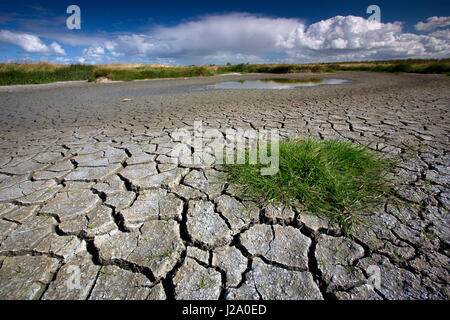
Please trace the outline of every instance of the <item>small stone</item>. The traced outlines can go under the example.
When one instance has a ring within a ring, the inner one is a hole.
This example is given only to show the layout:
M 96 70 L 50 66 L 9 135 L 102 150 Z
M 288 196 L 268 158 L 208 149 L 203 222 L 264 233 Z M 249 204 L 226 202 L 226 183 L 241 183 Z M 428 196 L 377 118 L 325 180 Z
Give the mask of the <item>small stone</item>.
M 183 201 L 176 196 L 172 193 L 167 193 L 159 202 L 159 219 L 165 220 L 169 219 L 173 219 L 178 221 L 182 221 Z
M 388 235 L 391 237 L 393 237 L 392 233 L 388 230 L 381 228 L 375 224 L 371 224 L 367 223 L 358 223 L 353 226 L 351 231 L 353 236 L 362 241 L 372 250 L 378 250 L 384 246 L 384 241 L 379 240 L 379 235 Z M 382 239 L 386 239 L 383 236 Z
M 145 144 L 140 145 L 140 149 L 141 148 L 143 152 L 150 153 L 150 154 L 155 153 L 156 149 L 157 146 L 154 144 L 145 143 Z
M 250 254 L 255 255 L 264 255 L 270 251 L 269 243 L 273 241 L 274 236 L 272 226 L 259 224 L 252 227 L 246 231 L 239 235 L 239 240 L 242 245 L 248 250 Z
M 226 193 L 234 197 L 245 200 L 249 201 L 253 200 L 253 198 L 248 196 L 245 192 L 241 186 L 234 184 L 229 184 L 226 188 Z
M 430 250 L 426 255 L 426 259 L 424 256 L 420 256 L 410 261 L 409 260 L 409 264 L 417 274 L 425 274 L 434 282 L 438 282 L 447 283 L 450 278 L 450 270 L 446 267 L 450 265 L 450 257 L 440 253 L 433 250 Z
M 425 199 L 429 196 L 428 195 L 420 190 L 419 188 L 411 186 L 407 185 L 409 186 L 402 186 L 397 192 L 399 196 L 405 199 L 415 203 L 419 204 Z
M 66 220 L 58 224 L 57 229 L 62 233 L 65 235 L 79 236 L 83 230 L 83 229 L 87 227 L 88 222 L 86 216 L 80 215 L 75 218 L 70 220 Z

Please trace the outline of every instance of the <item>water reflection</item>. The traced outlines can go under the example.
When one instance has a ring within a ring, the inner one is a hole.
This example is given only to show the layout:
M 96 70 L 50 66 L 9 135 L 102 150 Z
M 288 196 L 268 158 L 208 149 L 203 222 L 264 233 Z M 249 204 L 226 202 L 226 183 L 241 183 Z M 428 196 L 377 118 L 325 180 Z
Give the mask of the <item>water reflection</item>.
M 272 82 L 284 84 L 289 83 L 287 84 L 300 83 L 320 83 L 324 81 L 324 79 L 318 78 L 306 78 L 298 79 L 280 78 L 271 78 L 267 79 L 260 79 L 260 81 L 267 82 Z
M 337 79 L 304 78 L 302 79 L 270 78 L 268 79 L 248 80 L 244 80 L 230 81 L 220 82 L 214 85 L 208 86 L 214 89 L 291 89 L 299 87 L 307 87 L 316 86 L 324 84 L 340 84 L 348 82 L 347 80 Z

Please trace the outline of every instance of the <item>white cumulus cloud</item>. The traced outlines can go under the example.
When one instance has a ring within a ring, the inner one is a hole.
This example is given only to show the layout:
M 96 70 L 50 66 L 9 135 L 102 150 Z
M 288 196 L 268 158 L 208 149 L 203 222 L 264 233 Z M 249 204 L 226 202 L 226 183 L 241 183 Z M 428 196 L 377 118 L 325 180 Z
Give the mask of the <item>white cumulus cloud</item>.
M 234 14 L 207 16 L 195 21 L 186 22 L 173 27 L 160 26 L 155 28 L 148 34 L 123 34 L 103 42 L 99 41 L 96 45 L 105 49 L 105 53 L 115 58 L 120 57 L 126 57 L 130 60 L 140 60 L 150 59 L 154 61 L 169 60 L 177 63 L 194 64 L 250 62 L 255 63 L 265 61 L 264 55 L 280 53 L 285 49 L 277 45 L 295 29 L 304 26 L 299 19 L 271 18 L 241 13 Z M 83 50 L 83 57 L 87 60 L 93 61 L 92 49 L 95 45 Z
M 207 16 L 197 21 L 188 22 L 172 27 L 160 27 L 155 29 L 152 36 L 159 52 L 169 51 L 173 54 L 199 54 L 203 55 L 208 54 L 215 54 L 221 52 L 236 52 L 250 54 L 265 53 L 268 51 L 278 51 L 277 43 L 291 34 L 295 30 L 299 28 L 304 28 L 304 24 L 298 19 L 277 18 L 265 17 L 241 13 L 234 14 Z
M 55 53 L 61 55 L 66 55 L 66 53 L 64 49 L 56 42 L 52 42 L 50 45 L 51 50 Z
M 32 34 L 20 32 L 5 30 L 0 30 L 0 42 L 4 42 L 9 43 L 16 45 L 20 47 L 27 52 L 32 53 L 52 53 L 56 54 L 65 55 L 65 51 L 57 42 L 53 42 L 50 46 L 45 45 L 38 36 Z
M 19 46 L 26 51 L 34 53 L 34 52 L 41 53 L 48 52 L 49 50 L 48 48 L 37 36 L 30 34 L 18 32 L 14 32 L 6 30 L 0 30 L 0 41 L 9 43 L 14 44 Z
M 382 23 L 374 21 L 369 21 L 361 17 L 349 16 L 338 16 L 315 23 L 305 28 L 299 28 L 279 44 L 288 50 L 288 56 L 307 61 L 331 61 L 388 59 L 418 57 L 429 58 L 441 58 L 450 56 L 450 42 L 445 38 L 446 34 L 417 35 L 410 33 L 403 33 L 401 23 Z
M 416 30 L 428 32 L 419 34 L 404 32 L 402 22 L 382 23 L 355 16 L 336 16 L 307 25 L 302 19 L 272 17 L 243 13 L 228 14 L 205 16 L 173 26 L 156 26 L 145 33 L 119 32 L 97 35 L 71 35 L 63 34 L 45 37 L 72 46 L 81 47 L 81 54 L 73 59 L 79 62 L 88 63 L 119 62 L 131 62 L 158 63 L 164 61 L 173 64 L 224 64 L 228 62 L 234 63 L 297 62 L 312 62 L 420 58 L 450 58 L 450 28 L 450 17 L 431 17 L 415 25 Z M 52 52 L 63 55 L 65 51 L 57 43 L 46 46 L 37 36 L 21 33 L 11 35 L 9 31 L 1 31 L 0 41 L 10 42 L 20 46 L 29 52 Z
M 439 28 L 450 26 L 450 17 L 440 17 L 435 16 L 427 18 L 426 22 L 419 22 L 414 26 L 416 30 L 421 31 L 429 32 Z
M 147 34 L 132 34 L 120 35 L 99 44 L 104 50 L 104 55 L 115 57 L 126 56 L 129 60 L 156 59 L 172 59 L 180 63 L 206 63 L 247 62 L 256 63 L 284 59 L 288 61 L 307 62 L 326 61 L 361 60 L 407 58 L 444 58 L 450 56 L 449 30 L 441 30 L 425 35 L 403 33 L 401 22 L 381 23 L 354 16 L 337 16 L 308 25 L 298 19 L 266 17 L 243 13 L 206 16 L 195 21 L 185 22 L 172 27 L 158 26 Z M 87 58 L 95 56 L 92 45 L 85 53 Z M 439 19 L 440 26 L 444 25 L 443 19 Z M 435 21 L 432 17 L 426 21 Z

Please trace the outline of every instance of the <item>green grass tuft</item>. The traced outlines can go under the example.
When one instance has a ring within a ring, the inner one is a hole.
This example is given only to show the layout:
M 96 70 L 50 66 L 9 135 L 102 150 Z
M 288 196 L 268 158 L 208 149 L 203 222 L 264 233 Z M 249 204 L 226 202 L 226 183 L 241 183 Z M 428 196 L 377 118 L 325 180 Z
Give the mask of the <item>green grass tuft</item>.
M 243 193 L 266 205 L 270 203 L 294 206 L 301 212 L 326 216 L 341 226 L 344 231 L 348 233 L 351 227 L 360 217 L 362 212 L 392 193 L 393 189 L 392 182 L 386 176 L 394 168 L 394 162 L 384 158 L 367 148 L 344 141 L 333 140 L 327 141 L 289 139 L 279 141 L 279 171 L 274 175 L 260 175 L 261 164 L 248 165 L 248 156 L 245 164 L 235 164 L 227 165 L 229 182 L 235 184 Z

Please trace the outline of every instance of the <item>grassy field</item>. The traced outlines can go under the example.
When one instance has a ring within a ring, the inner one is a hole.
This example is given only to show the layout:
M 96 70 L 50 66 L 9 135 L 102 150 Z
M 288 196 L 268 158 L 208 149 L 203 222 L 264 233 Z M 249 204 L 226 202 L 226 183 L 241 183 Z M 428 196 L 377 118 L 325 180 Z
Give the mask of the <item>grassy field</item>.
M 6 63 L 0 64 L 0 85 L 31 84 L 48 83 L 58 81 L 83 80 L 93 81 L 98 78 L 105 77 L 111 80 L 119 80 L 128 81 L 140 79 L 170 78 L 204 76 L 209 76 L 236 72 L 243 73 L 270 73 L 274 74 L 297 73 L 318 73 L 342 71 L 359 71 L 405 73 L 429 73 L 450 74 L 450 58 L 440 60 L 400 60 L 364 62 L 321 63 L 317 64 L 244 64 L 220 66 L 176 66 L 128 64 L 80 65 L 60 65 L 49 63 Z
M 203 66 L 177 67 L 171 67 L 157 66 L 159 67 L 150 66 L 124 67 L 120 65 L 115 66 L 99 66 L 94 69 L 94 78 L 105 77 L 112 80 L 119 80 L 128 81 L 142 79 L 167 78 L 191 77 L 200 76 L 211 76 L 216 74 L 214 69 Z
M 0 64 L 0 85 L 31 84 L 49 83 L 51 82 L 62 81 L 85 80 L 92 79 L 94 67 L 86 65 L 59 65 L 47 63 L 25 64 L 20 64 L 10 63 L 8 64 Z
M 327 216 L 342 227 L 344 231 L 348 232 L 353 224 L 360 218 L 360 214 L 393 193 L 393 183 L 387 177 L 395 165 L 393 161 L 385 159 L 378 154 L 362 146 L 345 141 L 332 140 L 326 141 L 290 139 L 279 141 L 279 171 L 273 175 L 260 175 L 260 169 L 265 165 L 257 164 L 249 164 L 248 151 L 246 164 L 236 164 L 226 165 L 228 170 L 228 181 L 237 186 L 244 196 L 248 196 L 263 204 L 274 203 L 296 207 L 299 212 Z
M 365 62 L 349 62 L 337 63 L 323 64 L 324 70 L 327 72 L 342 71 L 359 71 L 380 72 L 403 73 L 442 74 L 450 75 L 450 59 L 434 60 L 425 60 L 412 59 L 408 60 L 393 60 L 387 61 Z

